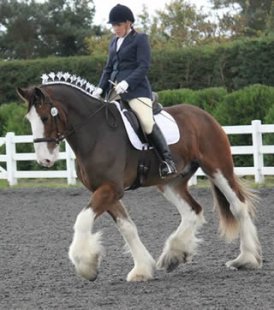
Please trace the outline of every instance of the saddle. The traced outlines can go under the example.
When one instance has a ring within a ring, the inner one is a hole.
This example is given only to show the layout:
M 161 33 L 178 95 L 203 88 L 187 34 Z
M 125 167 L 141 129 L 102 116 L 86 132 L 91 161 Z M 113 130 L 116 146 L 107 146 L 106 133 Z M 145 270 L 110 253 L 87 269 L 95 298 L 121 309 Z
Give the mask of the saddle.
M 124 115 L 127 119 L 142 143 L 147 143 L 147 140 L 144 132 L 143 131 L 139 121 L 136 115 L 132 110 L 129 105 L 128 102 L 121 100 L 118 101 L 120 108 Z M 153 100 L 152 105 L 153 115 L 157 115 L 158 114 L 162 111 L 163 107 L 162 106 L 158 101 L 158 94 L 154 92 L 153 93 Z

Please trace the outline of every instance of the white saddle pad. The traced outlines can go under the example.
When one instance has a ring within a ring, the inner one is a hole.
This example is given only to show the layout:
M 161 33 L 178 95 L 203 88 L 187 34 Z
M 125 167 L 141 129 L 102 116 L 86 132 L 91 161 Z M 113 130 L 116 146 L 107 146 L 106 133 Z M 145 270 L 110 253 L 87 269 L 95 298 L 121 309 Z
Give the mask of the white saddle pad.
M 154 115 L 154 119 L 164 135 L 168 145 L 173 144 L 178 142 L 180 137 L 179 129 L 175 120 L 170 114 L 165 111 L 162 110 L 161 112 L 156 115 Z M 130 123 L 124 114 L 118 102 L 113 102 L 116 106 L 120 113 L 124 123 L 129 139 L 134 148 L 141 150 L 148 147 L 147 143 L 143 144 L 132 127 Z

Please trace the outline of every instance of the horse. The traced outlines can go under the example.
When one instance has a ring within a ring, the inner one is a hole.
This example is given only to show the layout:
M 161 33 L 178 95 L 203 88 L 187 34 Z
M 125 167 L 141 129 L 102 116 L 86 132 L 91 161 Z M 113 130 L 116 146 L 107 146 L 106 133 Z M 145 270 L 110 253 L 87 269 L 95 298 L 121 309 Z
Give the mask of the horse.
M 257 202 L 256 195 L 235 175 L 229 140 L 219 123 L 207 112 L 193 105 L 181 104 L 163 108 L 165 112 L 172 116 L 178 126 L 179 134 L 178 142 L 169 145 L 176 165 L 177 175 L 163 179 L 159 174 L 159 158 L 153 148 L 137 149 L 131 143 L 121 116 L 116 105 L 111 102 L 93 97 L 91 93 L 92 87 L 87 81 L 69 74 L 54 74 L 45 75 L 42 84 L 17 89 L 18 94 L 28 104 L 26 117 L 30 123 L 34 140 L 34 146 L 38 163 L 46 167 L 51 167 L 58 158 L 59 142 L 65 138 L 76 155 L 76 169 L 78 178 L 91 193 L 91 197 L 87 206 L 78 214 L 74 226 L 74 232 L 68 255 L 79 276 L 92 281 L 96 280 L 103 255 L 102 233 L 93 231 L 94 221 L 105 212 L 111 216 L 130 250 L 135 265 L 127 276 L 127 281 L 145 281 L 153 279 L 156 268 L 170 272 L 177 268 L 180 264 L 190 262 L 197 249 L 200 240 L 197 236 L 198 229 L 205 223 L 202 206 L 191 196 L 187 183 L 200 166 L 210 182 L 214 199 L 214 204 L 218 211 L 221 235 L 228 241 L 240 237 L 240 253 L 236 258 L 228 261 L 225 265 L 231 269 L 254 269 L 262 267 L 262 254 L 256 227 L 253 219 Z M 136 226 L 121 199 L 129 188 L 156 186 L 166 199 L 177 208 L 181 218 L 179 226 L 166 240 L 161 254 L 156 262 L 140 239 Z M 140 178 L 139 163 L 146 163 L 145 172 Z

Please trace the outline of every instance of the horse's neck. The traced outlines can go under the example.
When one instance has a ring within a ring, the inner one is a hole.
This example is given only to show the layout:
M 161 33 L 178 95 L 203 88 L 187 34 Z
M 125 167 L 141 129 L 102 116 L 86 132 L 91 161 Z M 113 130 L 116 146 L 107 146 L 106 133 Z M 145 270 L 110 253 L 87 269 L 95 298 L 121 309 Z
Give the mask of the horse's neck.
M 96 99 L 86 95 L 80 91 L 68 86 L 64 85 L 56 85 L 54 91 L 54 96 L 56 96 L 57 101 L 61 103 L 62 106 L 66 112 L 68 121 L 70 122 L 72 126 L 76 123 L 82 122 L 89 117 L 102 106 L 102 103 L 97 100 Z
M 69 134 L 66 139 L 74 151 L 75 153 L 84 148 L 84 146 L 87 148 L 91 148 L 94 142 L 94 138 L 91 134 L 93 131 L 93 127 L 99 125 L 91 121 L 92 119 L 98 112 L 103 107 L 101 102 L 80 92 L 79 90 L 76 90 L 70 87 L 61 87 L 56 86 L 54 90 L 54 97 L 56 97 L 56 101 L 60 103 L 61 107 L 65 112 L 67 121 L 66 129 Z
M 75 141 L 74 141 L 78 146 L 82 143 L 83 147 L 91 148 L 95 142 L 97 137 L 96 138 L 95 134 L 98 130 L 104 126 L 105 120 L 105 114 L 102 110 L 104 109 L 103 103 L 95 102 L 88 102 L 88 106 L 86 105 L 83 106 L 79 105 L 76 109 L 74 103 L 71 110 L 68 110 L 68 125 L 73 129 L 74 133 Z M 71 145 L 73 142 L 71 140 Z

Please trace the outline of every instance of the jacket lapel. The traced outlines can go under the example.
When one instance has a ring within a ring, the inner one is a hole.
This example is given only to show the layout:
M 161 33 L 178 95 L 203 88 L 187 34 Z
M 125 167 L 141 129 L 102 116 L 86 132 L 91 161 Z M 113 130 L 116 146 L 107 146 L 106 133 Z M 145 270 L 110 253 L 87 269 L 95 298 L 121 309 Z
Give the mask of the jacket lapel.
M 136 32 L 134 30 L 130 30 L 132 31 L 126 36 L 121 45 L 118 51 L 117 52 L 118 54 L 120 50 L 129 44 L 134 40 L 134 37 Z M 115 46 L 116 48 L 116 45 Z

